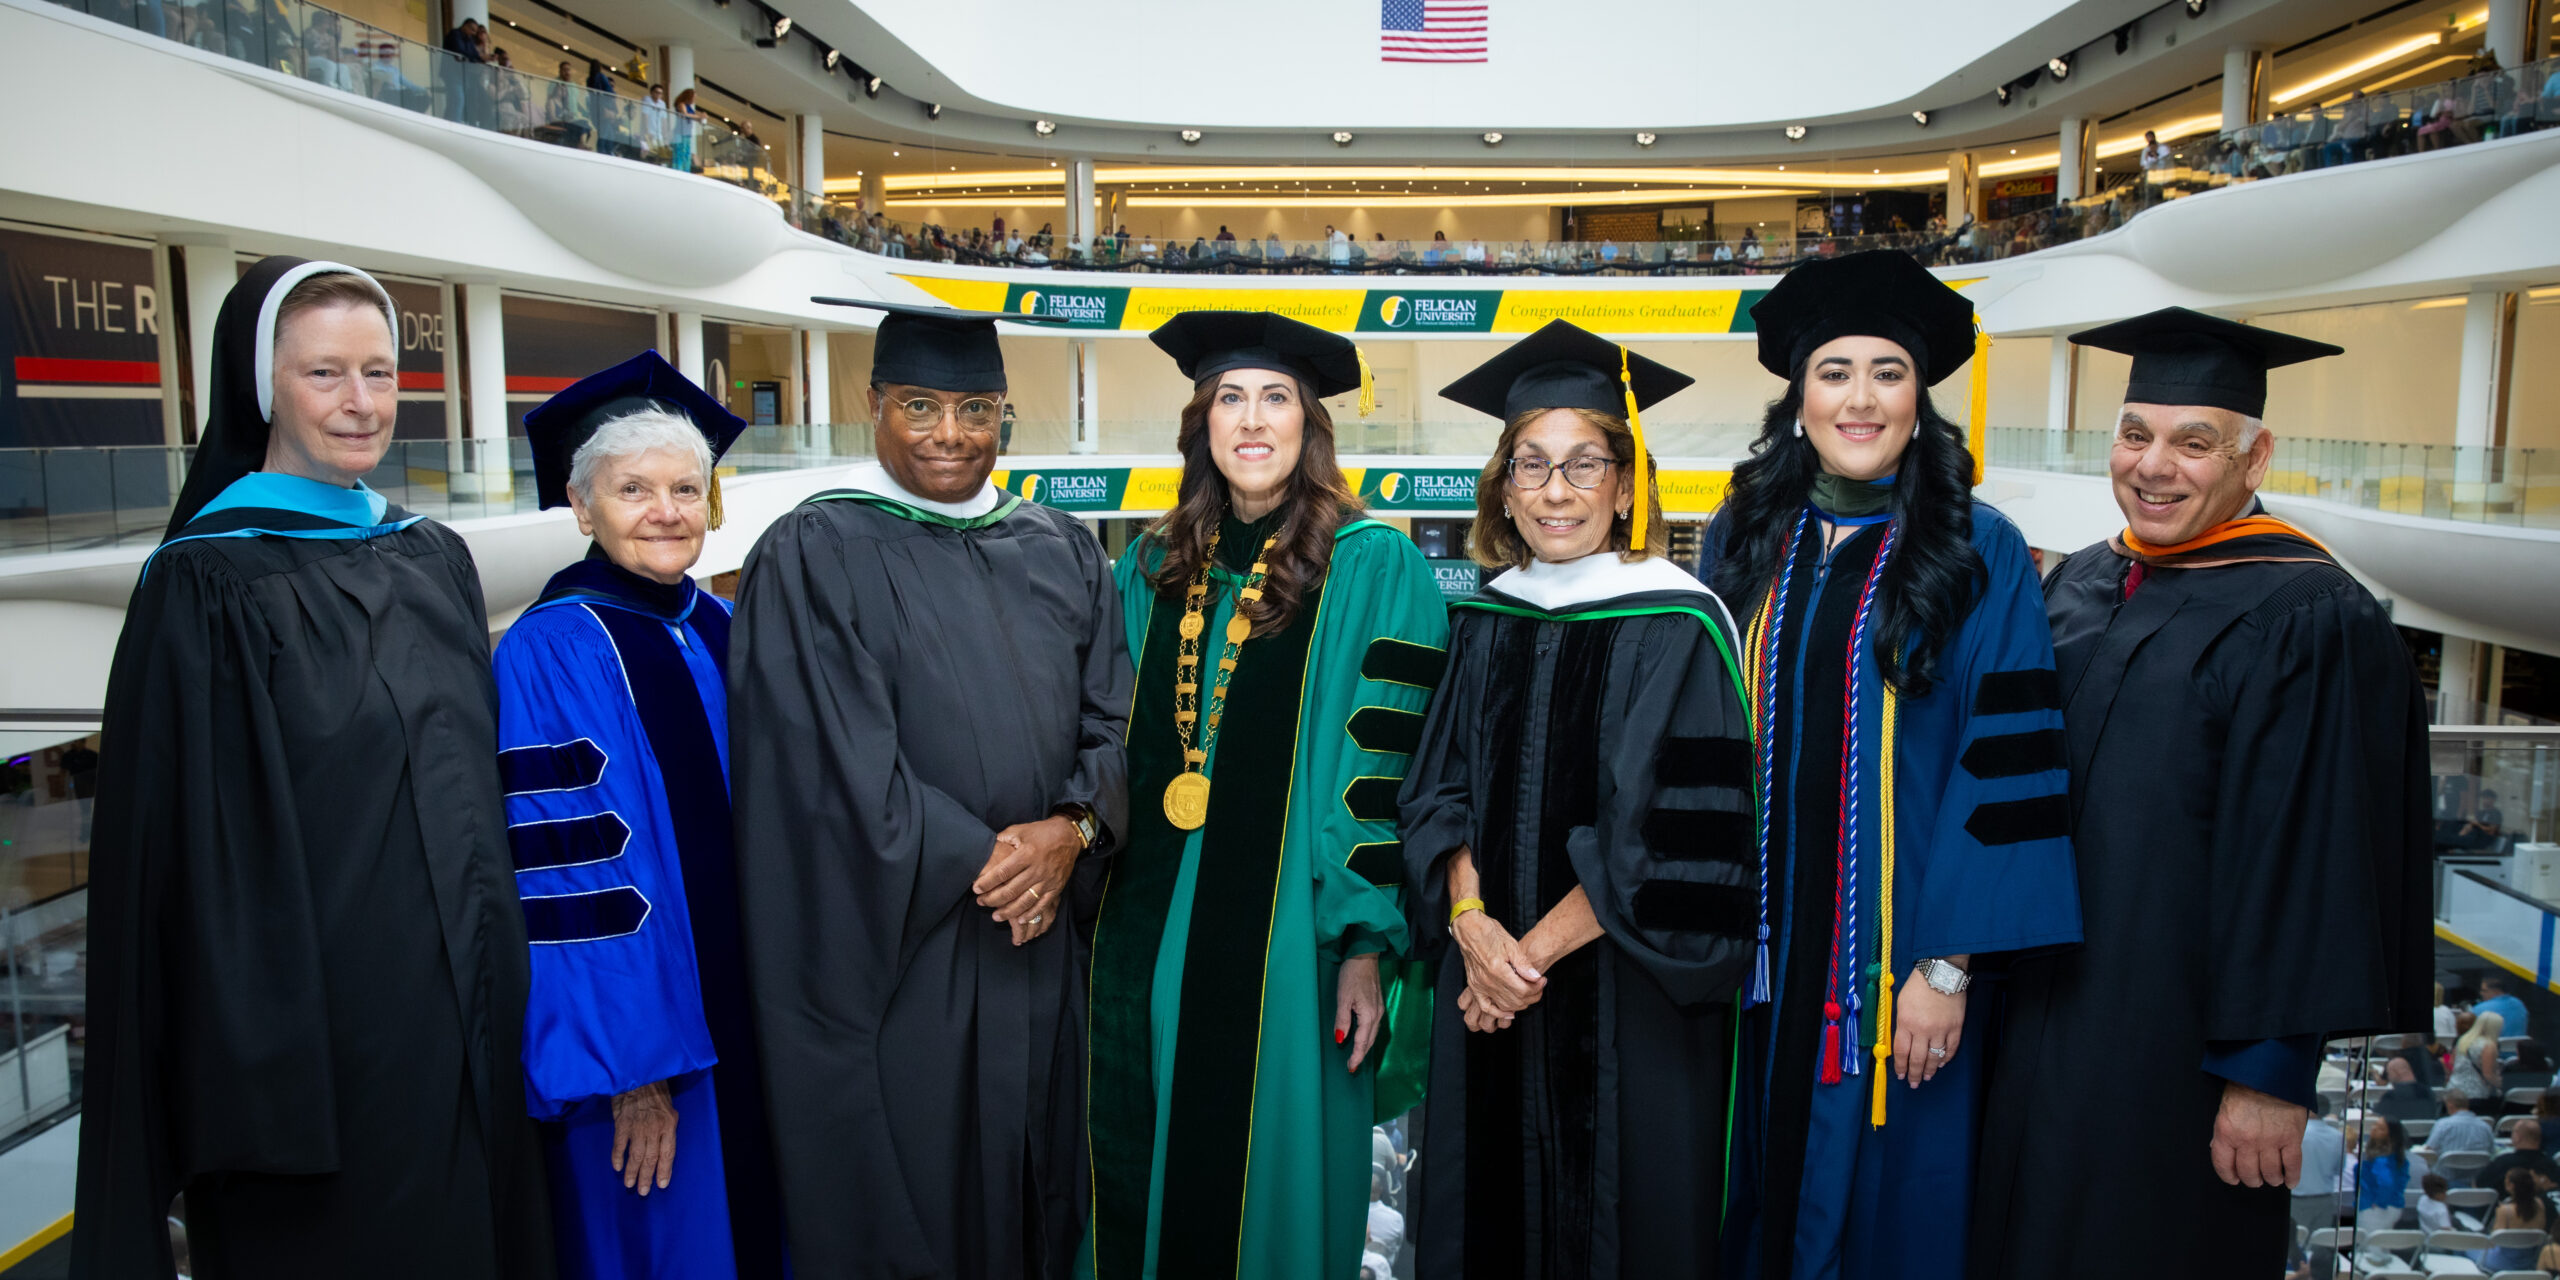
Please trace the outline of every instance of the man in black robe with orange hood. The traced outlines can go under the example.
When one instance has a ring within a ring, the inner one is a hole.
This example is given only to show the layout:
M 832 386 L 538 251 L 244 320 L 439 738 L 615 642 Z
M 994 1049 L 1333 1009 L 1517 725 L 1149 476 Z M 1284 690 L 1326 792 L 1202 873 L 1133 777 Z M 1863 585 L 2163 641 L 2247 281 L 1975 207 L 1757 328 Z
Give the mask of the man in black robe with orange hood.
M 2172 307 L 2071 337 L 2135 357 L 2110 464 L 2125 532 L 2067 558 L 2045 584 L 2068 751 L 2086 946 L 2016 963 L 1983 1134 L 1973 1254 L 1978 1278 L 2274 1276 L 2285 1260 L 2290 1196 L 2324 1042 L 2337 1037 L 2429 1029 L 2431 960 L 2426 717 L 2413 664 L 2383 607 L 2312 537 L 2263 511 L 2254 497 L 2274 454 L 2262 421 L 2268 368 L 2341 352 L 2339 348 Z

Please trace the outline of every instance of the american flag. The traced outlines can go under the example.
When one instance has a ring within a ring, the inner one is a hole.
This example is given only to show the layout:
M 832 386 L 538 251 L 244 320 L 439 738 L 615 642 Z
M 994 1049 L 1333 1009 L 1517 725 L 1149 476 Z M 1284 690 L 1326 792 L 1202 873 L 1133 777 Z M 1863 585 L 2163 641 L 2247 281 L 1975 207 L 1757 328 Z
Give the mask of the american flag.
M 1381 0 L 1381 59 L 1385 62 L 1452 63 L 1486 63 L 1489 59 L 1489 5 L 1487 0 Z

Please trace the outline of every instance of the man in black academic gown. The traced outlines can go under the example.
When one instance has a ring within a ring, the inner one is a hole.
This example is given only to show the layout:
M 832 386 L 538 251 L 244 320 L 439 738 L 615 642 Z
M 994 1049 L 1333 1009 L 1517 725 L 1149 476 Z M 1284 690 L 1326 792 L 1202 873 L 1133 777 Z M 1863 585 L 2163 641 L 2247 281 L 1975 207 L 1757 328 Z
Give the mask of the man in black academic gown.
M 2341 349 L 2172 307 L 2071 338 L 2135 357 L 2110 467 L 2126 532 L 2068 557 L 2046 584 L 2067 741 L 2086 947 L 2022 961 L 2013 970 L 1983 1139 L 1974 1256 L 1982 1278 L 2273 1276 L 2285 1260 L 2290 1201 L 2324 1042 L 2332 1037 L 2429 1029 L 2431 956 L 2425 716 L 2413 664 L 2382 606 L 2315 541 L 2256 505 L 2274 445 L 2261 423 L 2268 369 Z
M 749 974 L 794 1264 L 801 1280 L 1066 1277 L 1081 1236 L 1086 1172 L 1082 1138 L 1085 943 L 1069 919 L 1114 831 L 1126 830 L 1123 728 L 1132 680 L 1117 597 L 1099 540 L 1074 519 L 991 486 L 1006 381 L 994 321 L 1021 317 L 856 302 L 883 311 L 870 387 L 878 460 L 789 513 L 764 535 L 744 566 L 728 669 L 736 846 Z

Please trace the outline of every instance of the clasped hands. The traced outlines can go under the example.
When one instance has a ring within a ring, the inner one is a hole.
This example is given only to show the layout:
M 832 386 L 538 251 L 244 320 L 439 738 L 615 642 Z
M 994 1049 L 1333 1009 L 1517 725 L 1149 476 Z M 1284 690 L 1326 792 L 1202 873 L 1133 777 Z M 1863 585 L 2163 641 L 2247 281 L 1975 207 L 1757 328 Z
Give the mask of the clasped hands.
M 1450 929 L 1460 948 L 1467 974 L 1467 985 L 1457 1001 L 1465 1025 L 1469 1031 L 1489 1032 L 1510 1027 L 1516 1017 L 1541 999 L 1547 985 L 1543 962 L 1532 957 L 1529 948 L 1483 910 L 1473 910 L 1460 915 Z
M 970 886 L 977 905 L 990 910 L 994 921 L 1009 927 L 1013 945 L 1019 946 L 1038 938 L 1056 926 L 1061 906 L 1061 892 L 1083 847 L 1073 821 L 1053 815 L 1042 820 L 1010 826 L 997 833 L 987 864 Z

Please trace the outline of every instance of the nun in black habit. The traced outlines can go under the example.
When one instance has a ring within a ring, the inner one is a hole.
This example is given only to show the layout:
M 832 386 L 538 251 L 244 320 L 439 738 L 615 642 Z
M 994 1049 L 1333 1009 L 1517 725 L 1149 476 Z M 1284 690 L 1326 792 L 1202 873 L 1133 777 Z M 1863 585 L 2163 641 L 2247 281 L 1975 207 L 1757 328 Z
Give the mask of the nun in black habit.
M 241 278 L 219 311 L 209 422 L 162 545 L 144 565 L 110 672 L 91 885 L 89 1050 L 70 1271 L 85 1280 L 172 1275 L 166 1214 L 183 1191 L 197 1277 L 549 1277 L 552 1268 L 544 1183 L 518 1065 L 528 963 L 496 773 L 495 701 L 482 592 L 469 551 L 453 532 L 390 505 L 360 482 L 388 445 L 396 402 L 397 314 L 378 282 L 339 265 L 271 256 Z
M 768 528 L 744 565 L 728 665 L 736 845 L 747 967 L 795 1273 L 801 1280 L 1065 1277 L 1084 1225 L 1083 1085 L 1086 942 L 1074 925 L 1089 918 L 1100 859 L 1127 824 L 1123 731 L 1132 678 L 1117 593 L 1099 540 L 1075 519 L 991 485 L 1006 380 L 994 321 L 1022 317 L 864 302 L 890 314 L 879 327 L 870 384 L 880 462 L 851 469 L 844 487 L 816 494 Z

